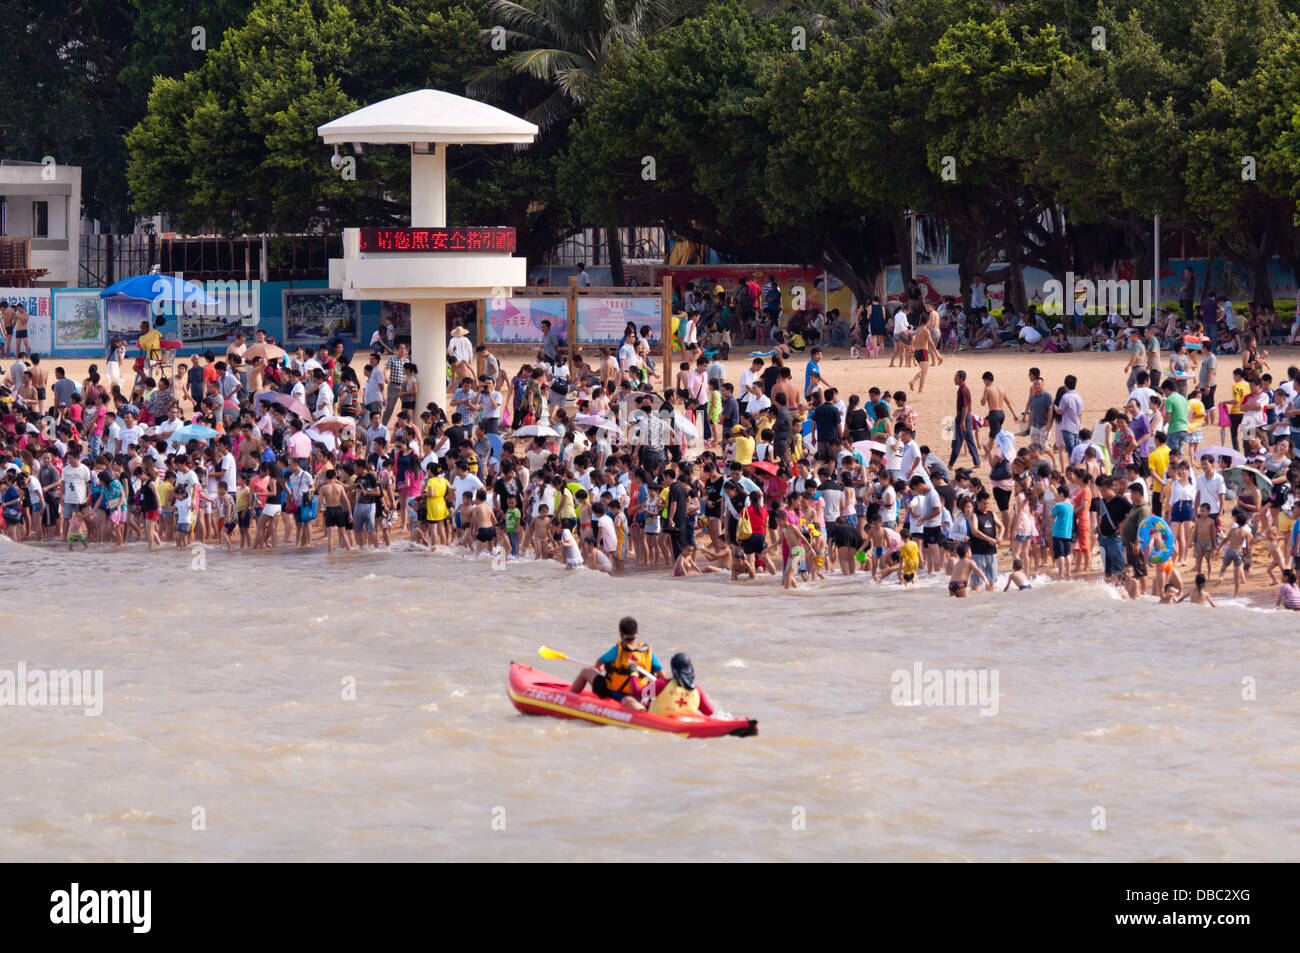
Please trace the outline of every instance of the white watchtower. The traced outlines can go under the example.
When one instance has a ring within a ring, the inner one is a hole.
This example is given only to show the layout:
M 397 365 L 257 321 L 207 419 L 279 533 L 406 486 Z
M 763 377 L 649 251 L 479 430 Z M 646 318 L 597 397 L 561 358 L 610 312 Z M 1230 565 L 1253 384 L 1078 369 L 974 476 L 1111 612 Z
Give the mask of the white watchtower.
M 329 262 L 329 284 L 349 300 L 378 299 L 411 303 L 412 360 L 419 368 L 418 410 L 431 401 L 446 407 L 447 302 L 509 296 L 515 286 L 527 285 L 526 259 L 511 256 L 516 247 L 513 229 L 470 226 L 446 227 L 446 146 L 458 144 L 531 144 L 538 132 L 537 126 L 487 104 L 449 93 L 425 89 L 406 93 L 363 108 L 318 127 L 318 133 L 326 144 L 409 144 L 411 151 L 411 228 L 343 229 L 344 257 Z

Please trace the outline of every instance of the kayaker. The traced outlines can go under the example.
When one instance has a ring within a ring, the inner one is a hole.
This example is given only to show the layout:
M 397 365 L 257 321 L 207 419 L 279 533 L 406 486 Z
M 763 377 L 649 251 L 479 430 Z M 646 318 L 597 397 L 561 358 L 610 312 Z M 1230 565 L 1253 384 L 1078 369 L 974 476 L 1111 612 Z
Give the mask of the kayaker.
M 667 717 L 712 716 L 715 710 L 702 690 L 696 685 L 692 662 L 686 653 L 676 653 L 670 661 L 672 679 L 661 676 L 656 680 L 655 697 L 649 713 Z
M 622 707 L 644 712 L 645 708 L 636 696 L 642 691 L 642 684 L 637 677 L 637 672 L 647 672 L 651 675 L 657 675 L 664 670 L 650 646 L 637 641 L 638 625 L 633 617 L 625 617 L 619 621 L 619 642 L 597 660 L 596 667 L 585 667 L 574 680 L 570 691 L 579 695 L 589 683 L 593 691 L 599 697 L 619 701 Z

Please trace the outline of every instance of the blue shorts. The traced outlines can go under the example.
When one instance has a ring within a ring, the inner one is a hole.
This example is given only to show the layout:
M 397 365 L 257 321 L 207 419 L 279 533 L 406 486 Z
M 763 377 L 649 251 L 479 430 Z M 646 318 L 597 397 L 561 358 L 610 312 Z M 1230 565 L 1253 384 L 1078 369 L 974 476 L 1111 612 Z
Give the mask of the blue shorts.
M 1170 519 L 1170 523 L 1180 523 L 1192 521 L 1194 517 L 1192 501 L 1188 500 L 1183 500 L 1174 503 L 1171 510 Z

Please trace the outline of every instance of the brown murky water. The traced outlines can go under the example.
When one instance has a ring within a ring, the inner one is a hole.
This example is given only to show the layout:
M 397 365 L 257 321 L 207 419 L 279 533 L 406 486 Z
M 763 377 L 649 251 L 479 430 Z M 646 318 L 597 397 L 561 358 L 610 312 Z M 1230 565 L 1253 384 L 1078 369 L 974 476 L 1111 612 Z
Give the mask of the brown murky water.
M 1294 791 L 1300 778 L 1300 665 L 1293 617 L 1235 605 L 1212 609 L 1119 603 L 1102 587 L 1052 586 L 955 602 L 938 582 L 910 592 L 841 578 L 789 596 L 774 585 L 644 574 L 614 579 L 546 564 L 512 563 L 502 573 L 455 555 L 413 552 L 207 556 L 206 570 L 194 571 L 189 553 L 69 553 L 0 541 L 0 668 L 104 669 L 104 709 L 97 718 L 70 707 L 0 707 L 0 834 L 8 860 L 143 860 L 652 859 L 687 850 L 695 859 L 1047 860 L 1296 860 L 1300 849 Z M 760 719 L 759 738 L 694 741 L 516 714 L 503 691 L 508 661 L 527 661 L 568 676 L 569 668 L 535 658 L 540 643 L 590 658 L 612 645 L 617 618 L 632 612 L 661 658 L 688 649 L 702 683 L 721 708 Z M 984 716 L 976 706 L 893 705 L 891 676 L 920 662 L 924 668 L 997 670 L 997 715 Z M 1245 677 L 1255 678 L 1256 700 L 1242 699 Z M 355 679 L 355 700 L 344 699 L 346 679 Z

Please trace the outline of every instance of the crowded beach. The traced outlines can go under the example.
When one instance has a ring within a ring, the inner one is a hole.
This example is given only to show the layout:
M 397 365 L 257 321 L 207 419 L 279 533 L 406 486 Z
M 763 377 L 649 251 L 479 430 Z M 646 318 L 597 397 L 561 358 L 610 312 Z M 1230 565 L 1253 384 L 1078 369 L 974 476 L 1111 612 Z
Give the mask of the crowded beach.
M 457 325 L 448 340 L 447 400 L 417 407 L 419 369 L 387 323 L 350 360 L 343 344 L 286 351 L 261 330 L 170 366 L 148 321 L 135 338 L 113 340 L 100 361 L 53 360 L 30 352 L 6 303 L 0 398 L 0 512 L 10 541 L 108 553 L 127 545 L 163 550 L 203 545 L 233 552 L 375 549 L 406 539 L 413 548 L 453 547 L 501 566 L 515 560 L 553 560 L 567 568 L 616 574 L 655 571 L 810 589 L 836 575 L 884 586 L 944 585 L 953 597 L 1026 590 L 1049 582 L 1103 579 L 1122 598 L 1212 605 L 1229 597 L 1298 610 L 1300 470 L 1291 433 L 1300 432 L 1300 369 L 1281 356 L 1300 328 L 1258 308 L 1239 316 L 1211 294 L 1188 309 L 1165 309 L 1154 322 L 1099 316 L 991 313 L 977 285 L 969 310 L 952 298 L 930 307 L 914 289 L 904 302 L 867 302 L 854 314 L 780 311 L 780 289 L 754 278 L 729 291 L 688 287 L 677 296 L 675 366 L 663 367 L 651 329 L 630 324 L 619 347 L 567 349 L 547 327 L 536 353 L 501 355 Z

